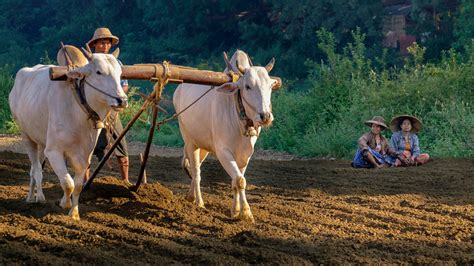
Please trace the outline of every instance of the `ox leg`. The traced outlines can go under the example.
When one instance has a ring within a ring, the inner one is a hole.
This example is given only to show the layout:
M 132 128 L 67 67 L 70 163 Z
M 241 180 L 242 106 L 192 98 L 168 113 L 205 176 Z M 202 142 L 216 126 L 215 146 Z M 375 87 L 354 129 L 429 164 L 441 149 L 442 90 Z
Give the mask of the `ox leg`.
M 181 165 L 183 169 L 186 173 L 191 180 L 192 178 L 190 164 L 190 162 L 186 154 L 184 154 L 182 160 Z M 209 152 L 203 149 L 199 149 L 200 151 L 200 159 L 201 165 L 207 156 L 208 156 Z
M 74 179 L 74 189 L 72 195 L 72 206 L 70 210 L 69 215 L 71 217 L 75 220 L 80 220 L 79 210 L 78 206 L 79 202 L 79 197 L 82 190 L 83 183 L 88 167 L 90 160 L 86 160 L 87 156 L 74 155 L 70 157 L 71 164 L 73 168 L 75 174 Z
M 231 212 L 231 217 L 234 218 L 239 218 L 240 214 L 241 206 L 240 200 L 241 200 L 239 191 L 233 190 L 237 187 L 233 186 L 232 185 L 233 194 L 233 198 Z M 247 166 L 244 167 L 239 169 L 241 173 L 242 177 L 243 175 L 244 177 Z
M 41 147 L 34 142 L 29 139 L 28 137 L 24 136 L 24 139 L 26 139 L 27 145 L 27 152 L 31 163 L 30 176 L 30 183 L 29 192 L 26 201 L 29 202 L 38 202 L 45 203 L 45 197 L 42 190 L 42 179 L 43 179 L 41 162 L 40 159 L 42 152 Z
M 186 155 L 189 161 L 189 169 L 191 173 L 192 179 L 190 189 L 186 198 L 189 202 L 194 202 L 200 207 L 205 208 L 201 193 L 200 186 L 201 177 L 200 170 L 201 161 L 200 158 L 200 150 L 192 145 L 185 145 L 185 149 Z
M 65 158 L 62 152 L 45 149 L 45 154 L 48 159 L 51 166 L 58 177 L 60 181 L 61 186 L 64 192 L 63 197 L 60 202 L 60 206 L 65 209 L 68 209 L 72 207 L 71 200 L 71 196 L 73 192 L 74 188 L 74 181 L 68 172 L 66 167 Z
M 38 145 L 38 157 L 41 164 L 42 169 L 44 169 L 45 163 L 45 156 L 44 151 L 45 147 L 41 145 Z
M 208 151 L 202 149 L 198 149 L 197 152 L 194 153 L 194 157 L 196 161 L 195 167 L 196 175 L 195 173 L 196 179 L 195 186 L 196 202 L 199 207 L 205 208 L 203 198 L 202 200 L 202 195 L 200 187 L 201 177 L 201 170 L 200 170 L 202 163 L 205 159 L 209 153 Z
M 221 164 L 226 171 L 232 179 L 233 205 L 231 209 L 231 215 L 233 218 L 237 218 L 248 221 L 254 223 L 254 218 L 251 212 L 250 207 L 246 199 L 245 191 L 246 185 L 246 180 L 242 173 L 245 171 L 246 167 L 239 167 L 232 154 L 230 151 L 217 151 L 216 154 Z M 242 172 L 241 169 L 245 170 Z
M 186 173 L 189 178 L 192 179 L 192 177 L 191 173 L 189 159 L 185 156 L 187 155 L 183 155 L 182 161 L 181 164 L 183 169 Z

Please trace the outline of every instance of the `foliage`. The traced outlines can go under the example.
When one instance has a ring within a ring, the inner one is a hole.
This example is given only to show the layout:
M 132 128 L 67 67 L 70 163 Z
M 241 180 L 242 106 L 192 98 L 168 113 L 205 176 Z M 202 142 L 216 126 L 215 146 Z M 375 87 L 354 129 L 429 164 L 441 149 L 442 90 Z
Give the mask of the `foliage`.
M 383 115 L 387 120 L 399 114 L 411 114 L 421 118 L 424 123 L 424 128 L 419 134 L 422 149 L 434 156 L 474 157 L 474 114 L 473 110 L 474 94 L 472 88 L 474 84 L 474 57 L 472 53 L 466 62 L 461 62 L 457 53 L 453 50 L 444 53 L 440 64 L 422 64 L 425 49 L 416 44 L 409 48 L 411 57 L 401 69 L 387 69 L 377 70 L 371 66 L 371 61 L 364 56 L 364 35 L 357 31 L 353 32 L 354 42 L 347 44 L 343 53 L 335 53 L 335 36 L 323 29 L 317 32 L 320 39 L 319 48 L 325 52 L 327 60 L 320 63 L 309 61 L 308 65 L 314 69 L 308 78 L 314 85 L 305 93 L 296 93 L 282 92 L 273 99 L 276 120 L 274 127 L 267 131 L 261 144 L 265 148 L 274 148 L 298 154 L 312 156 L 351 157 L 356 149 L 356 141 L 361 134 L 369 130 L 362 123 L 375 115 Z
M 461 50 L 466 46 L 470 44 L 471 40 L 474 36 L 474 21 L 473 17 L 474 13 L 474 2 L 469 0 L 462 0 L 459 10 L 459 14 L 456 19 L 455 24 L 455 29 L 454 34 L 456 38 L 455 39 L 454 48 Z
M 1 124 L 0 131 L 4 132 L 8 132 L 15 133 L 15 129 L 16 127 L 12 120 L 10 109 L 8 101 L 8 96 L 10 91 L 13 86 L 13 79 L 7 66 L 4 68 L 0 68 L 0 120 Z
M 414 26 L 409 30 L 418 37 L 420 44 L 429 48 L 426 53 L 426 58 L 430 59 L 434 59 L 438 58 L 443 50 L 448 50 L 452 46 L 454 38 L 453 34 L 454 30 L 456 9 L 449 3 L 453 1 L 414 0 L 412 2 L 411 18 L 413 21 Z
M 407 30 L 416 35 L 419 43 L 409 48 L 409 57 L 402 57 L 396 49 L 381 48 L 384 10 L 383 1 L 307 0 L 237 0 L 233 1 L 131 0 L 118 1 L 54 0 L 3 0 L 0 4 L 0 48 L 0 108 L 1 132 L 18 132 L 8 107 L 8 95 L 13 85 L 13 75 L 21 66 L 53 63 L 61 42 L 82 47 L 91 37 L 95 28 L 107 26 L 120 38 L 121 61 L 126 64 L 157 62 L 169 59 L 172 63 L 214 70 L 223 70 L 222 51 L 232 51 L 238 48 L 248 51 L 256 65 L 264 65 L 272 57 L 276 57 L 276 66 L 272 75 L 283 77 L 285 88 L 273 96 L 273 107 L 276 119 L 272 128 L 264 131 L 258 143 L 260 147 L 291 152 L 300 155 L 342 157 L 349 158 L 355 149 L 355 141 L 366 129 L 361 122 L 377 114 L 388 119 L 397 114 L 406 113 L 418 115 L 426 125 L 420 134 L 422 148 L 436 156 L 473 156 L 473 86 L 474 38 L 472 14 L 474 9 L 473 1 L 461 0 L 457 9 L 447 5 L 449 1 L 413 0 L 410 17 L 413 27 Z M 140 87 L 131 89 L 130 106 L 121 116 L 125 125 L 144 103 L 138 92 L 146 92 L 150 82 L 130 81 L 131 86 Z M 175 121 L 163 126 L 153 139 L 159 145 L 182 145 L 178 127 Z M 150 124 L 145 113 L 135 125 L 127 138 L 134 140 L 146 140 Z M 167 86 L 162 104 L 169 113 L 173 112 L 171 101 L 173 86 Z M 160 119 L 168 116 L 160 113 Z

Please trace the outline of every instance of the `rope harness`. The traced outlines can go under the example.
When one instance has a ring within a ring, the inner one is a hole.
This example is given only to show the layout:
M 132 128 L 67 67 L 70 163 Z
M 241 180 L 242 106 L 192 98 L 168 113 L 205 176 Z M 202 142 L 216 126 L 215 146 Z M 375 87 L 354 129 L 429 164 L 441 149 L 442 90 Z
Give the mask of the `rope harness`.
M 258 136 L 258 134 L 255 128 L 252 120 L 247 116 L 243 102 L 244 100 L 252 109 L 252 106 L 242 97 L 240 89 L 239 88 L 235 96 L 237 104 L 236 103 L 237 112 L 239 115 L 239 119 L 245 122 L 245 128 L 244 132 L 240 132 L 242 133 L 242 135 L 249 137 L 254 136 Z
M 157 130 L 159 130 L 159 127 L 164 124 L 170 121 L 178 118 L 178 116 L 188 109 L 202 98 L 208 93 L 215 88 L 215 86 L 211 86 L 208 90 L 195 100 L 181 111 L 174 114 L 170 117 L 162 120 L 157 123 Z
M 85 95 L 84 88 L 85 79 L 74 79 L 73 82 L 73 88 L 74 92 L 73 94 L 78 103 L 82 110 L 86 113 L 88 117 L 89 118 L 86 119 L 91 120 L 93 129 L 97 129 L 104 128 L 104 124 L 97 113 L 92 109 L 88 103 Z

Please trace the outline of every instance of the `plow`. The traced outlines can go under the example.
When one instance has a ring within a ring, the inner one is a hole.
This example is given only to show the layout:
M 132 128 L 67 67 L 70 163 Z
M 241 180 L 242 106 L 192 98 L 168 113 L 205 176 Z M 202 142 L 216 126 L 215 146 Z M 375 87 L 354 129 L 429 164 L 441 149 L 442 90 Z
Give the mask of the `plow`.
M 224 72 L 218 72 L 171 64 L 165 60 L 163 62 L 154 64 L 146 64 L 124 65 L 122 67 L 121 79 L 134 80 L 148 80 L 154 84 L 153 89 L 148 95 L 144 96 L 144 102 L 140 108 L 124 128 L 123 132 L 117 137 L 84 186 L 82 192 L 87 191 L 102 168 L 127 133 L 142 114 L 142 113 L 151 108 L 152 117 L 151 126 L 149 130 L 145 148 L 137 181 L 129 190 L 137 192 L 146 174 L 145 170 L 155 130 L 159 130 L 161 125 L 166 123 L 178 117 L 180 113 L 176 113 L 169 117 L 157 122 L 158 117 L 159 103 L 162 98 L 162 94 L 167 84 L 171 83 L 175 84 L 188 83 L 212 86 L 209 90 L 196 100 L 197 101 L 213 88 L 229 82 L 237 82 L 241 76 L 241 73 L 236 73 L 231 70 Z M 65 55 L 67 66 L 55 66 L 50 68 L 49 76 L 51 80 L 67 80 L 66 73 L 73 67 L 64 45 L 62 50 L 66 51 Z M 279 90 L 283 84 L 279 77 L 270 77 L 277 81 L 271 90 Z M 227 54 L 224 51 L 224 59 L 228 62 Z

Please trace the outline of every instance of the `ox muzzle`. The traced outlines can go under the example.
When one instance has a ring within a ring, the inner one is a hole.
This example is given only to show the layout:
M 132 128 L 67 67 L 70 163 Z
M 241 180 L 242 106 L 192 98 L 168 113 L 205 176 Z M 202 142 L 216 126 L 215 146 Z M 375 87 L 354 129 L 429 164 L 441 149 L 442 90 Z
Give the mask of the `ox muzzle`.
M 126 96 L 122 97 L 114 97 L 115 103 L 113 103 L 110 105 L 113 109 L 117 111 L 118 110 L 122 110 L 128 107 L 128 97 Z

